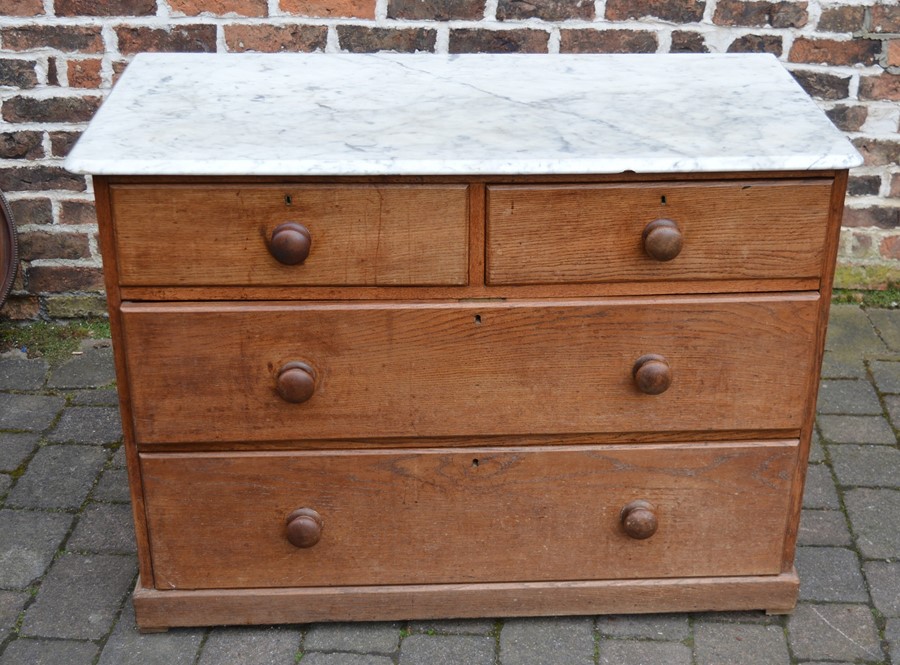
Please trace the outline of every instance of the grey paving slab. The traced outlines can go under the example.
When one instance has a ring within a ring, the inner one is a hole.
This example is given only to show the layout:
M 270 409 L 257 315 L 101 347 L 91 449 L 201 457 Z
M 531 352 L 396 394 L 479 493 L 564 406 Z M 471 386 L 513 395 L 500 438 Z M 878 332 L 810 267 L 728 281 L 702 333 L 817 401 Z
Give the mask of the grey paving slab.
M 96 553 L 135 553 L 136 549 L 131 506 L 123 504 L 98 504 L 92 503 L 83 511 L 73 532 L 66 544 L 66 550 Z
M 65 403 L 63 397 L 0 393 L 0 430 L 15 430 L 38 431 L 44 430 L 51 424 L 62 409 Z
M 495 665 L 495 640 L 491 637 L 472 635 L 435 635 L 415 634 L 404 639 L 400 650 L 399 665 Z M 501 660 L 502 665 L 508 665 L 507 661 Z
M 680 641 L 687 638 L 690 633 L 689 618 L 687 614 L 648 614 L 644 615 L 621 615 L 601 616 L 596 618 L 596 628 L 603 636 L 628 637 L 657 640 Z
M 827 335 L 826 340 L 826 349 L 835 350 L 838 354 L 859 355 L 860 353 L 883 352 L 887 350 L 885 344 L 876 332 L 874 327 L 864 311 L 856 305 L 846 304 L 832 304 L 830 309 Z
M 397 649 L 400 637 L 400 626 L 396 623 L 332 623 L 314 624 L 310 626 L 303 643 L 303 651 L 344 651 L 360 653 L 391 653 Z
M 900 351 L 900 310 L 895 309 L 891 310 L 885 309 L 870 309 L 865 312 L 874 325 L 877 332 L 889 348 L 894 351 Z
M 82 344 L 82 355 L 74 357 L 53 370 L 47 384 L 50 388 L 76 389 L 81 388 L 106 386 L 115 380 L 114 366 L 112 359 L 112 350 L 108 341 L 89 341 Z
M 20 613 L 31 595 L 27 592 L 17 591 L 0 591 L 0 642 L 2 642 L 8 630 L 14 626 Z
M 132 586 L 136 573 L 136 561 L 134 557 L 107 555 L 92 555 L 64 554 L 56 560 L 42 583 L 35 602 L 27 609 L 22 629 L 22 635 L 33 636 L 78 639 L 97 639 L 107 634 L 116 618 L 123 599 Z
M 0 588 L 9 589 L 23 589 L 44 573 L 71 526 L 72 516 L 64 514 L 29 511 L 0 510 Z
M 41 447 L 35 455 L 7 498 L 7 506 L 58 509 L 74 509 L 80 507 L 91 488 L 107 457 L 107 452 L 100 448 L 88 446 L 59 445 Z
M 876 387 L 879 392 L 896 394 L 900 392 L 900 361 L 889 361 L 877 360 L 870 362 L 869 367 L 875 382 Z
M 896 438 L 890 425 L 883 416 L 856 416 L 834 415 L 820 415 L 817 419 L 823 436 L 829 443 L 884 444 L 896 444 Z
M 121 445 L 115 452 L 111 460 L 111 466 L 114 468 L 125 468 L 126 466 L 125 446 Z
M 126 469 L 114 468 L 109 468 L 104 471 L 93 491 L 92 495 L 92 499 L 105 502 L 119 502 L 126 503 L 130 501 L 130 497 L 127 473 Z
M 883 656 L 875 622 L 869 607 L 865 605 L 835 604 L 814 604 L 800 603 L 788 620 L 788 640 L 794 656 L 801 660 L 854 661 L 858 659 L 869 661 L 881 661 Z
M 805 546 L 848 546 L 852 545 L 851 537 L 847 525 L 845 516 L 841 511 L 833 510 L 802 510 L 800 525 L 798 536 L 798 545 Z
M 47 364 L 43 359 L 11 358 L 0 358 L 0 390 L 9 390 L 22 391 L 37 390 L 42 387 L 46 378 L 48 369 Z
M 822 372 L 821 374 L 823 378 L 866 378 L 866 368 L 863 360 L 860 356 L 839 354 L 829 350 L 825 352 L 823 359 Z
M 826 379 L 821 382 L 817 402 L 817 412 L 821 414 L 866 415 L 878 415 L 882 414 L 882 408 L 874 388 L 867 380 L 842 380 Z
M 79 392 L 74 396 L 72 404 L 80 406 L 118 406 L 118 394 L 116 388 L 104 388 L 102 389 L 90 389 Z
M 894 395 L 888 395 L 884 397 L 884 401 L 888 414 L 888 416 L 894 428 L 900 430 L 900 396 Z
M 879 561 L 865 562 L 864 571 L 875 607 L 886 617 L 900 617 L 900 561 L 885 562 Z
M 222 627 L 211 630 L 202 648 L 197 665 L 294 665 L 300 648 L 301 634 L 300 629 L 289 627 Z
M 4 473 L 0 473 L 0 497 L 6 494 L 12 483 L 13 478 L 9 475 Z
M 885 629 L 885 641 L 887 642 L 888 650 L 891 660 L 894 665 L 900 665 L 900 619 L 887 619 Z
M 838 509 L 840 504 L 837 492 L 829 469 L 825 464 L 809 465 L 807 472 L 803 500 L 803 507 L 813 509 Z
M 534 663 L 569 665 L 592 665 L 594 652 L 593 620 L 586 617 L 545 617 L 538 618 L 510 619 L 504 622 L 499 638 L 500 662 L 504 665 L 524 665 Z
M 97 665 L 193 665 L 206 629 L 171 629 L 167 632 L 141 635 L 135 626 L 133 606 L 131 600 L 127 599 L 114 629 L 103 649 Z
M 603 639 L 599 646 L 599 665 L 676 665 L 691 665 L 691 649 L 682 643 L 674 642 Z
M 364 655 L 348 653 L 314 653 L 303 654 L 302 665 L 393 665 L 394 661 L 390 658 L 386 656 L 368 655 Z
M 758 665 L 763 662 L 769 665 L 790 665 L 790 658 L 784 631 L 780 626 L 740 624 L 718 624 L 705 623 L 697 626 L 694 632 L 694 652 L 696 665 Z
M 824 462 L 826 459 L 825 452 L 821 442 L 821 438 L 817 430 L 814 429 L 810 444 L 809 461 L 811 463 L 817 463 Z
M 70 407 L 64 411 L 56 426 L 48 435 L 49 440 L 55 442 L 71 442 L 97 445 L 118 442 L 122 437 L 122 428 L 118 409 L 114 407 Z
M 798 547 L 795 562 L 800 578 L 800 590 L 799 599 L 804 600 L 829 601 L 865 602 L 869 601 L 856 553 L 849 549 L 829 547 Z
M 860 446 L 854 445 L 843 445 L 834 447 L 831 451 L 832 465 L 839 485 L 846 486 L 862 486 L 869 487 L 896 486 L 900 481 L 900 450 L 893 446 L 877 445 Z
M 18 639 L 10 643 L 0 659 L 0 665 L 92 665 L 99 648 L 91 642 L 66 640 L 24 639 Z
M 470 634 L 485 635 L 489 634 L 494 630 L 496 622 L 491 619 L 458 619 L 454 620 L 410 621 L 408 625 L 410 632 L 415 633 L 440 634 Z
M 844 498 L 852 530 L 856 537 L 857 548 L 865 559 L 886 559 L 900 557 L 900 491 L 885 489 L 853 489 L 845 492 Z
M 39 435 L 36 433 L 0 433 L 0 471 L 13 471 L 19 468 L 24 461 L 33 453 L 37 446 Z
M 760 625 L 780 624 L 782 618 L 777 615 L 768 615 L 762 610 L 754 611 L 707 612 L 703 613 L 697 613 L 693 615 L 694 625 L 698 625 L 702 623 L 746 623 Z

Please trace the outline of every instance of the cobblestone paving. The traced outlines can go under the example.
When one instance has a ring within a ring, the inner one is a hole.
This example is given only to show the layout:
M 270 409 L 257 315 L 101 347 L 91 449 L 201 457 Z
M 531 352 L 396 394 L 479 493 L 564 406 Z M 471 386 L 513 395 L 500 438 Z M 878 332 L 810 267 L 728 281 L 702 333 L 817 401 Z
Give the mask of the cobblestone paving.
M 793 615 L 769 617 L 760 612 L 594 617 L 562 617 L 183 629 L 141 636 L 135 629 L 130 594 L 137 576 L 124 460 L 108 343 L 89 343 L 81 354 L 55 368 L 15 353 L 0 358 L 0 665 L 156 665 L 260 664 L 349 665 L 759 665 L 849 663 L 900 665 L 900 354 L 900 311 L 864 310 L 856 306 L 835 305 L 832 314 L 818 408 L 819 416 L 799 537 L 797 565 L 802 580 L 800 601 Z

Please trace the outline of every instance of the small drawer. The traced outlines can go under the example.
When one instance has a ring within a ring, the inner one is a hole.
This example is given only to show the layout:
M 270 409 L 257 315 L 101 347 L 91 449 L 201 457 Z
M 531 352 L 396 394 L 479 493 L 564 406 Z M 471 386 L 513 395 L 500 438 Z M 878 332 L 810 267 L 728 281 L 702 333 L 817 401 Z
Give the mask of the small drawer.
M 212 186 L 187 186 L 113 185 L 110 192 L 120 283 L 125 286 L 246 286 L 289 285 L 372 286 L 385 285 L 463 285 L 467 283 L 468 231 L 468 194 L 466 185 L 311 185 L 257 186 L 224 184 Z
M 493 448 L 361 452 L 142 454 L 141 467 L 155 580 L 159 589 L 443 583 L 752 575 L 780 574 L 785 522 L 788 516 L 791 480 L 797 459 L 797 441 L 761 443 Z
M 782 295 L 461 303 L 220 303 L 122 304 L 126 353 L 137 443 L 285 441 L 358 438 L 738 430 L 799 430 L 802 424 L 813 357 L 818 300 L 815 294 Z
M 825 240 L 832 181 L 821 179 L 796 181 L 755 181 L 546 186 L 488 186 L 486 280 L 494 285 L 696 280 L 733 280 L 819 277 L 823 268 Z

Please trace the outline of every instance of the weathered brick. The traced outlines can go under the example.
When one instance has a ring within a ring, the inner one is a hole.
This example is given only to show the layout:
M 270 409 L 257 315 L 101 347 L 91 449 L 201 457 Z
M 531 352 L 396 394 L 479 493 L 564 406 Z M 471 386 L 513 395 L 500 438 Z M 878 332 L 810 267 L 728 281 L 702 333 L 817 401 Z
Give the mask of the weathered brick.
M 808 21 L 807 2 L 772 2 L 756 1 L 746 2 L 742 0 L 719 0 L 712 20 L 717 25 L 760 27 L 770 26 L 775 28 L 804 27 Z
M 900 198 L 900 173 L 896 173 L 892 175 L 890 189 L 890 197 L 895 198 Z
M 47 314 L 52 318 L 72 318 L 101 317 L 106 315 L 107 311 L 106 299 L 103 294 L 93 295 L 65 295 L 47 297 L 45 302 Z
M 326 44 L 327 26 L 299 25 L 283 25 L 225 25 L 224 32 L 226 44 L 230 51 L 241 52 L 247 51 L 266 52 L 309 52 L 317 50 L 323 50 Z
M 595 15 L 593 2 L 589 0 L 500 0 L 497 9 L 497 18 L 502 21 L 507 20 L 525 20 L 531 18 L 537 18 L 549 21 L 561 21 L 569 19 L 592 20 Z
M 61 157 L 65 157 L 74 145 L 77 140 L 80 136 L 81 132 L 58 131 L 49 133 L 51 144 L 51 149 L 53 156 Z
M 477 20 L 483 17 L 485 4 L 484 0 L 391 0 L 388 6 L 388 17 L 399 19 L 434 20 L 443 21 L 457 19 Z
M 843 32 L 850 33 L 862 30 L 865 19 L 865 7 L 859 6 L 837 6 L 825 8 L 823 10 L 817 27 L 819 31 L 828 32 Z
M 57 62 L 57 57 L 49 57 L 47 64 L 47 79 L 48 85 L 55 86 L 60 86 Z
M 886 72 L 875 76 L 865 76 L 860 78 L 859 94 L 859 98 L 865 100 L 875 100 L 900 101 L 900 75 L 887 73 Z
M 849 196 L 862 196 L 877 195 L 880 189 L 881 181 L 880 176 L 874 175 L 866 175 L 864 176 L 853 176 L 849 178 L 847 192 Z
M 79 97 L 75 96 L 38 98 L 23 96 L 19 95 L 5 100 L 2 105 L 2 118 L 8 122 L 87 122 L 93 115 L 101 103 L 101 97 L 89 96 Z
M 63 259 L 73 259 L 86 258 L 90 256 L 90 250 L 87 235 L 75 233 L 50 233 L 42 231 L 33 231 L 26 233 L 20 233 L 19 238 L 20 255 L 23 260 L 58 258 Z
M 50 224 L 52 221 L 52 206 L 50 200 L 46 198 L 36 198 L 32 199 L 20 199 L 9 201 L 10 209 L 18 227 L 25 224 Z
M 43 4 L 42 0 L 5 0 L 0 7 L 0 15 L 13 16 L 38 16 L 44 14 Z
M 92 225 L 97 223 L 96 213 L 94 203 L 90 201 L 73 200 L 61 201 L 60 214 L 60 222 L 64 224 L 90 224 Z
M 156 0 L 55 0 L 55 11 L 58 16 L 151 16 L 156 14 L 157 6 Z
M 652 17 L 677 23 L 685 23 L 698 22 L 702 19 L 705 7 L 705 0 L 607 0 L 605 16 L 610 20 L 622 20 Z
M 10 295 L 0 310 L 0 319 L 7 319 L 15 321 L 24 321 L 36 319 L 40 312 L 40 302 L 36 296 L 26 295 Z
M 655 52 L 658 46 L 657 36 L 653 32 L 647 31 L 617 30 L 589 30 L 566 29 L 561 31 L 560 52 L 583 53 L 650 53 Z
M 860 105 L 837 105 L 831 109 L 826 110 L 826 114 L 837 128 L 846 131 L 858 131 L 867 118 L 868 110 L 866 106 Z
M 827 39 L 813 39 L 802 37 L 795 40 L 789 55 L 789 61 L 794 62 L 799 62 L 836 65 L 874 64 L 880 52 L 881 42 L 876 40 L 854 39 L 842 41 Z
M 543 31 L 530 29 L 514 30 L 493 30 L 475 28 L 471 29 L 451 29 L 449 43 L 449 53 L 483 52 L 490 53 L 508 53 L 521 52 L 546 53 L 549 34 Z
M 360 53 L 383 51 L 408 52 L 433 51 L 436 40 L 436 31 L 424 28 L 404 28 L 398 29 L 374 27 L 358 25 L 345 25 L 337 27 L 340 46 L 343 50 Z
M 28 279 L 29 289 L 34 293 L 49 292 L 55 293 L 69 291 L 99 291 L 103 289 L 102 270 L 98 268 L 85 266 L 30 266 L 28 270 Z
M 44 152 L 42 144 L 42 133 L 35 131 L 19 131 L 17 132 L 4 132 L 0 133 L 0 158 L 11 159 L 36 159 L 44 156 Z
M 69 86 L 75 88 L 98 88 L 102 83 L 101 70 L 103 62 L 99 59 L 85 59 L 83 60 L 69 60 L 67 64 L 67 73 Z
M 5 58 L 0 60 L 0 86 L 9 86 L 19 88 L 31 88 L 37 85 L 37 78 L 34 61 L 22 59 L 11 59 Z
M 44 48 L 51 48 L 67 52 L 83 52 L 98 53 L 103 51 L 103 44 L 101 36 L 101 30 L 99 26 L 79 26 L 55 24 L 51 25 L 34 25 L 18 26 L 14 28 L 5 28 L 0 31 L 4 49 L 15 51 L 25 51 Z M 105 3 L 95 3 L 101 5 Z
M 900 140 L 896 140 L 878 139 L 866 137 L 861 137 L 853 140 L 855 147 L 860 151 L 864 158 L 866 165 L 873 166 L 880 166 L 896 164 L 900 159 Z
M 781 55 L 783 51 L 782 44 L 782 37 L 779 35 L 751 35 L 742 36 L 734 40 L 728 47 L 727 52 L 732 53 L 771 53 L 777 56 Z
M 189 16 L 196 16 L 202 14 L 223 15 L 230 14 L 253 17 L 264 17 L 268 15 L 268 5 L 267 0 L 169 0 L 169 6 L 174 13 Z
M 893 39 L 887 42 L 886 61 L 887 66 L 892 67 L 900 67 L 900 39 Z
M 850 76 L 844 76 L 822 72 L 803 70 L 791 70 L 792 75 L 810 96 L 825 100 L 835 100 L 848 98 L 849 92 Z
M 709 50 L 705 42 L 705 37 L 700 33 L 676 30 L 672 32 L 672 37 L 670 53 L 708 53 Z
M 871 9 L 871 16 L 870 31 L 878 33 L 900 33 L 900 6 L 891 3 L 875 5 Z
M 122 26 L 116 28 L 120 52 L 127 55 L 143 52 L 216 52 L 216 25 L 176 25 L 168 29 L 160 28 Z
M 124 72 L 127 67 L 129 63 L 126 61 L 116 61 L 112 63 L 113 74 L 113 78 L 112 83 L 115 84 L 120 76 Z
M 87 187 L 83 176 L 72 174 L 61 167 L 53 166 L 35 166 L 18 166 L 6 168 L 0 168 L 0 191 L 29 191 L 52 190 L 65 190 L 84 191 Z
M 281 0 L 280 9 L 287 13 L 315 17 L 336 18 L 340 17 L 351 18 L 374 18 L 375 6 L 375 0 Z
M 879 248 L 879 252 L 882 258 L 889 260 L 900 260 L 900 236 L 887 236 L 882 239 Z

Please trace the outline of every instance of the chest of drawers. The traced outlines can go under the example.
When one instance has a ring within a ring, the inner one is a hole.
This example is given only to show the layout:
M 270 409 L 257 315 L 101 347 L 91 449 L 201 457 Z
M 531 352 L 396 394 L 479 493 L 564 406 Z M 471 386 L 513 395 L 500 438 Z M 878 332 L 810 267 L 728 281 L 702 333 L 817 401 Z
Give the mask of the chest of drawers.
M 68 160 L 71 169 L 94 174 L 140 562 L 140 580 L 133 597 L 142 629 L 204 624 L 741 609 L 791 610 L 799 589 L 793 559 L 846 176 L 859 157 L 772 58 L 720 56 L 228 56 L 155 55 L 137 57 Z

